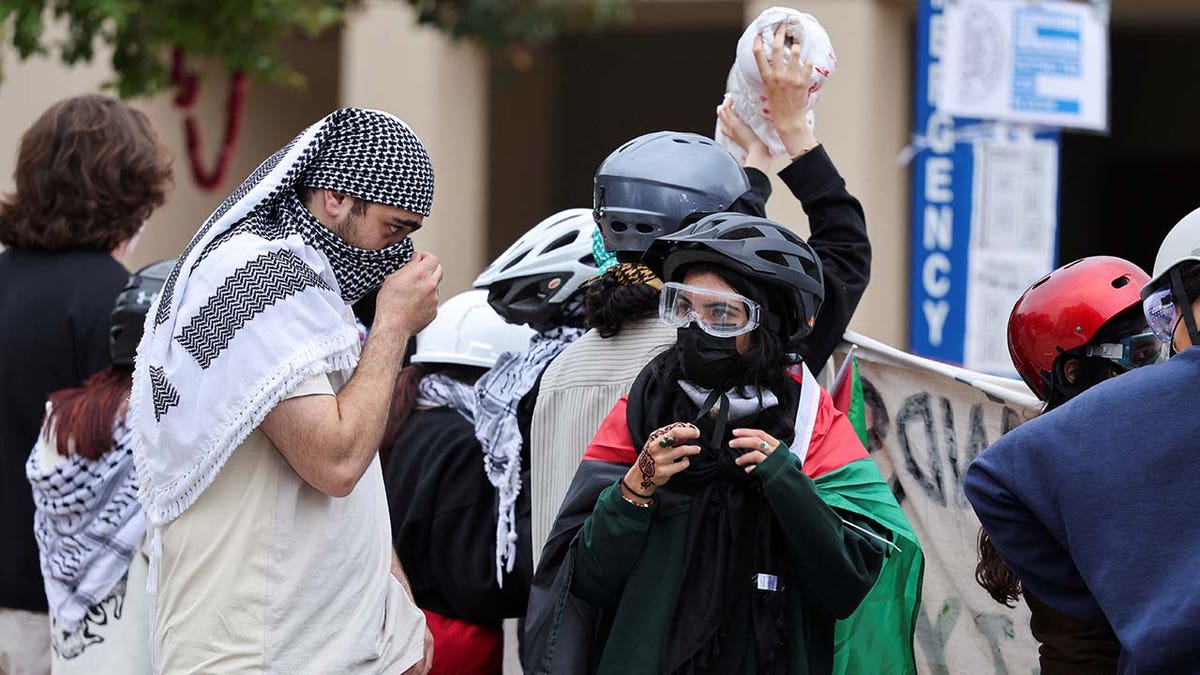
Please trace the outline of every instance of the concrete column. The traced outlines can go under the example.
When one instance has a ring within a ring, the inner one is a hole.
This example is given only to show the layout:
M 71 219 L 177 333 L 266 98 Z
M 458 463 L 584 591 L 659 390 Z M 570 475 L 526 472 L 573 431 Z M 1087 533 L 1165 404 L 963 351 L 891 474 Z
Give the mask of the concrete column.
M 911 114 L 912 4 L 882 0 L 806 0 L 783 3 L 814 15 L 829 32 L 838 60 L 838 69 L 825 88 L 816 111 L 816 136 L 825 146 L 855 196 L 862 200 L 873 248 L 872 281 L 850 328 L 903 349 L 907 342 L 907 293 L 909 257 L 908 170 L 897 165 L 896 157 L 908 142 Z M 771 218 L 806 231 L 808 222 L 800 206 L 778 179 L 767 211 Z M 765 9 L 778 3 L 770 0 L 755 0 L 746 4 L 747 23 Z
M 446 274 L 442 286 L 442 297 L 468 288 L 485 263 L 487 239 L 486 210 L 487 186 L 487 57 L 481 50 L 464 42 L 454 43 L 433 28 L 417 26 L 415 11 L 405 3 L 371 0 L 349 17 L 342 38 L 340 104 L 382 109 L 401 117 L 414 129 L 430 153 L 435 169 L 435 193 L 432 214 L 414 240 L 419 250 L 428 250 L 442 258 Z

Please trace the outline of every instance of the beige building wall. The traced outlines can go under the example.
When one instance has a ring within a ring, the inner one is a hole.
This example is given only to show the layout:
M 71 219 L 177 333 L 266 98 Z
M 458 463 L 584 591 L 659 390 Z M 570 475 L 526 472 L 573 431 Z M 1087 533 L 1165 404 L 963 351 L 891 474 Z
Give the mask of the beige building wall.
M 246 102 L 246 114 L 234 161 L 225 182 L 213 192 L 201 191 L 192 179 L 185 146 L 183 115 L 166 95 L 134 100 L 132 104 L 146 113 L 172 156 L 175 184 L 164 205 L 153 214 L 137 247 L 126 263 L 132 270 L 152 261 L 178 255 L 208 214 L 264 159 L 306 126 L 337 107 L 337 82 L 339 75 L 338 31 L 332 31 L 317 41 L 298 41 L 287 46 L 288 58 L 307 79 L 308 86 L 305 90 L 268 86 L 252 86 Z M 5 80 L 0 84 L 0 112 L 4 133 L 0 133 L 0 189 L 9 194 L 15 187 L 12 179 L 21 133 L 50 105 L 62 98 L 101 91 L 101 85 L 112 77 L 106 54 L 100 53 L 92 64 L 68 69 L 54 59 L 38 58 L 18 63 L 12 50 L 4 52 Z M 205 71 L 197 112 L 201 120 L 206 165 L 211 167 L 223 133 L 226 81 L 221 73 L 211 68 Z
M 454 43 L 432 28 L 417 25 L 414 10 L 406 4 L 387 0 L 371 0 L 349 17 L 342 42 L 340 104 L 383 109 L 405 119 L 420 137 L 431 155 L 435 173 L 435 194 L 432 212 L 421 231 L 413 237 L 418 249 L 433 252 L 442 259 L 446 273 L 441 290 L 442 298 L 468 288 L 483 267 L 487 240 L 486 206 L 487 190 L 487 61 L 482 51 L 464 42 Z
M 828 31 L 838 58 L 838 70 L 827 83 L 816 111 L 816 137 L 823 143 L 846 180 L 849 190 L 862 201 L 873 250 L 871 282 L 849 328 L 901 348 L 907 345 L 909 237 L 909 172 L 895 160 L 908 141 L 911 123 L 912 22 L 916 4 L 886 0 L 809 0 L 782 3 L 760 0 L 746 4 L 747 23 L 768 7 L 784 4 L 813 14 Z M 800 206 L 776 177 L 775 191 L 767 210 L 774 219 L 790 223 L 808 223 Z

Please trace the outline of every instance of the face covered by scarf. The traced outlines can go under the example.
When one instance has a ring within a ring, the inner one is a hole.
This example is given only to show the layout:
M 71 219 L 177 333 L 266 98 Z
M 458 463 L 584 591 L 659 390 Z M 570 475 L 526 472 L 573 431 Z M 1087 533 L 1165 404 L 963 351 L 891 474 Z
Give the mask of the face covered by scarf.
M 342 297 L 346 304 L 353 304 L 370 292 L 380 286 L 385 278 L 408 262 L 413 252 L 413 246 L 409 237 L 384 249 L 371 250 L 355 247 L 320 223 L 300 201 L 296 194 L 285 198 L 280 212 L 286 213 L 294 227 L 309 244 L 323 253 L 328 260 Z
M 188 508 L 212 482 L 232 452 L 295 387 L 311 377 L 356 366 L 360 348 L 358 330 L 347 307 L 407 261 L 413 248 L 408 240 L 376 252 L 354 247 L 320 224 L 295 195 L 298 187 L 321 188 L 426 216 L 431 211 L 434 171 L 421 141 L 404 122 L 387 113 L 344 107 L 311 126 L 261 164 L 207 220 L 185 249 L 163 287 L 139 348 L 130 403 L 134 455 L 146 517 L 154 527 L 167 523 Z

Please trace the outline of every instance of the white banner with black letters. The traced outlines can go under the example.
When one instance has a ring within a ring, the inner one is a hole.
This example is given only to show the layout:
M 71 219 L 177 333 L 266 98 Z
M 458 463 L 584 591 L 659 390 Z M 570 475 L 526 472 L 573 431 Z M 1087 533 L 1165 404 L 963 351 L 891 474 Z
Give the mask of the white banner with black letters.
M 1037 646 L 1028 629 L 1029 612 L 1023 601 L 1014 610 L 996 603 L 975 581 L 976 545 L 980 525 L 963 494 L 962 479 L 967 465 L 997 437 L 1039 413 L 1040 403 L 1020 381 L 986 375 L 907 354 L 861 335 L 849 333 L 833 359 L 839 366 L 851 345 L 855 345 L 864 392 L 871 454 L 890 483 L 921 542 L 926 561 L 922 606 L 915 637 L 919 670 L 923 673 L 1032 673 L 1037 671 Z

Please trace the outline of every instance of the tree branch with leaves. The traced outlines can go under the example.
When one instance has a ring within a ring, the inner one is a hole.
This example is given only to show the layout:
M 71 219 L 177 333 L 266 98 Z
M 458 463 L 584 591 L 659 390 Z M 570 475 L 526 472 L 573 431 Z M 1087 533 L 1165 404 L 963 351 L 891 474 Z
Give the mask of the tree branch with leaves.
M 173 88 L 176 104 L 185 111 L 189 148 L 194 176 L 201 186 L 210 189 L 218 185 L 231 158 L 240 123 L 247 85 L 251 82 L 303 86 L 303 77 L 288 63 L 283 53 L 284 40 L 297 35 L 313 37 L 344 21 L 362 0 L 0 0 L 0 35 L 7 35 L 20 60 L 36 56 L 58 57 L 65 65 L 92 62 L 101 46 L 111 53 L 112 80 L 104 84 L 122 98 L 148 96 Z M 622 16 L 628 0 L 393 0 L 413 5 L 419 23 L 435 27 L 455 39 L 469 39 L 517 64 L 528 63 L 529 48 L 552 40 L 569 28 L 602 26 Z M 215 168 L 207 169 L 199 158 L 199 129 L 190 112 L 196 96 L 196 78 L 185 67 L 188 60 L 217 62 L 231 75 L 227 103 L 225 139 Z M 63 24 L 67 34 L 59 41 L 47 36 L 47 20 Z

